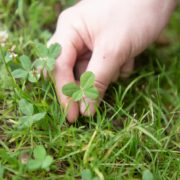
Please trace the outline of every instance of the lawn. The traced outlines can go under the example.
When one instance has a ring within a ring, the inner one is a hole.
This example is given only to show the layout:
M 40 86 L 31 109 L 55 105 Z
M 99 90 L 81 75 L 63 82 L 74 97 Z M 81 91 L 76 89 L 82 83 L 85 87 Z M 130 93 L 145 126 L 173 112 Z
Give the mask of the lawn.
M 61 10 L 74 3 L 73 0 L 46 0 L 42 1 L 32 0 L 27 1 L 19 0 L 0 0 L 0 179 L 51 179 L 116 180 L 124 179 L 163 180 L 176 180 L 180 179 L 180 6 L 177 7 L 168 26 L 160 39 L 139 56 L 136 61 L 136 67 L 132 75 L 126 80 L 120 80 L 109 87 L 104 100 L 94 117 L 79 117 L 78 121 L 73 125 L 67 124 L 65 112 L 58 103 L 53 84 L 50 80 L 45 80 L 42 76 L 39 80 L 39 75 L 37 71 L 33 69 L 28 69 L 26 62 L 30 65 L 41 56 L 37 53 L 38 45 L 43 46 L 51 36 L 55 28 L 57 17 Z M 20 73 L 19 78 L 16 72 Z M 21 72 L 16 70 L 21 68 Z

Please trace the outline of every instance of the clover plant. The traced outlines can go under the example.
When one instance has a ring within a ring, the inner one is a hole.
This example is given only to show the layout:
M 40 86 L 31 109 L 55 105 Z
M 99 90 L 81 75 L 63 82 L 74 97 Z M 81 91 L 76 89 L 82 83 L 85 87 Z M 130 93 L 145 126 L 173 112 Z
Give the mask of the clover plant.
M 23 55 L 19 58 L 20 62 L 22 68 L 19 68 L 13 71 L 12 74 L 14 78 L 24 79 L 24 80 L 28 79 L 29 81 L 33 83 L 38 81 L 40 77 L 40 73 L 35 69 L 34 68 L 29 57 L 25 55 Z
M 19 68 L 13 71 L 12 74 L 14 78 L 28 80 L 28 81 L 33 83 L 38 81 L 40 78 L 40 71 L 42 72 L 43 69 L 46 69 L 49 74 L 53 69 L 57 58 L 60 55 L 61 49 L 60 45 L 57 43 L 53 44 L 49 47 L 46 46 L 46 45 L 39 43 L 35 43 L 35 51 L 38 58 L 32 63 L 29 57 L 25 55 L 22 55 L 19 59 L 21 66 L 21 68 Z
M 49 72 L 51 72 L 53 70 L 57 57 L 60 55 L 61 49 L 60 45 L 57 43 L 53 44 L 49 47 L 48 47 L 45 45 L 40 43 L 36 43 L 36 49 L 35 47 L 36 53 L 36 54 L 39 58 L 35 60 L 34 65 L 34 66 L 38 68 L 43 68 L 44 70 L 44 68 Z
M 44 147 L 45 146 L 40 145 L 36 147 L 35 148 L 33 151 L 33 158 L 30 159 L 27 164 L 27 168 L 31 171 L 37 170 L 39 169 L 43 169 L 48 170 L 53 161 L 53 157 L 49 155 L 47 155 L 47 153 Z
M 75 101 L 79 101 L 83 99 L 85 97 L 87 97 L 91 99 L 97 99 L 99 96 L 98 90 L 94 87 L 95 76 L 92 72 L 88 71 L 84 73 L 83 73 L 80 78 L 80 85 L 78 85 L 75 83 L 69 83 L 63 86 L 62 90 L 63 94 L 67 96 L 72 98 Z
M 34 109 L 33 104 L 29 103 L 27 100 L 23 99 L 22 98 L 19 102 L 19 111 L 24 115 L 19 118 L 18 127 L 20 129 L 28 128 L 32 126 L 35 122 L 37 122 L 41 120 L 45 117 L 46 113 L 47 112 L 34 113 Z

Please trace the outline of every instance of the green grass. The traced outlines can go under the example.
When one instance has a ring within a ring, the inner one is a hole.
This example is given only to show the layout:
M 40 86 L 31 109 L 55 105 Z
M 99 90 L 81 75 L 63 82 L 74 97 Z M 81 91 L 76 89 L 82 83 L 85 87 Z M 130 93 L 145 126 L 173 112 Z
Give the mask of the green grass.
M 81 177 L 88 180 L 88 175 L 84 178 L 85 173 L 89 174 L 93 177 L 110 180 L 118 179 L 141 179 L 144 174 L 153 174 L 154 180 L 176 180 L 180 178 L 180 82 L 180 23 L 180 7 L 177 8 L 165 33 L 169 39 L 169 44 L 164 46 L 153 45 L 137 59 L 138 64 L 132 76 L 126 80 L 121 80 L 111 86 L 108 90 L 105 98 L 96 114 L 93 118 L 80 117 L 74 125 L 70 125 L 66 122 L 65 115 L 57 100 L 54 88 L 52 83 L 42 80 L 36 83 L 31 83 L 13 79 L 11 75 L 12 71 L 19 67 L 19 57 L 22 55 L 28 55 L 33 61 L 36 57 L 35 50 L 35 44 L 38 42 L 46 43 L 54 29 L 60 6 L 57 4 L 57 0 L 32 1 L 14 0 L 6 1 L 0 0 L 0 31 L 4 30 L 8 31 L 9 37 L 5 47 L 1 47 L 0 56 L 0 179 L 81 179 Z M 33 123 L 31 127 L 19 129 L 19 123 L 23 114 L 19 106 L 19 101 L 25 99 L 29 104 L 28 108 L 33 104 L 34 114 L 45 112 L 45 118 Z M 53 163 L 46 169 L 38 168 L 32 172 L 28 167 L 28 161 L 33 158 L 32 154 L 34 150 L 39 145 L 43 145 L 47 154 L 54 158 Z M 17 57 L 5 64 L 4 59 L 14 44 Z M 61 1 L 64 7 L 67 6 L 66 1 Z M 67 3 L 73 3 L 72 0 Z

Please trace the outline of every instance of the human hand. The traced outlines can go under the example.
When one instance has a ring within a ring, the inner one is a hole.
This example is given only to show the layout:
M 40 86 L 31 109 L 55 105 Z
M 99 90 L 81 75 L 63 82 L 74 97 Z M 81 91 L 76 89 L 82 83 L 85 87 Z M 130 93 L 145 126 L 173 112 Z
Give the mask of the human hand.
M 62 52 L 56 63 L 54 74 L 56 91 L 60 102 L 64 107 L 68 107 L 68 111 L 67 118 L 69 122 L 74 122 L 79 115 L 79 112 L 84 115 L 95 114 L 94 102 L 86 98 L 84 99 L 89 105 L 89 110 L 85 111 L 86 108 L 84 102 L 77 103 L 71 101 L 69 97 L 62 94 L 62 87 L 69 82 L 77 82 L 78 77 L 85 71 L 90 71 L 94 73 L 96 77 L 95 86 L 100 92 L 102 98 L 109 84 L 120 76 L 125 76 L 129 75 L 133 68 L 134 58 L 152 43 L 159 35 L 165 26 L 174 8 L 175 4 L 175 0 L 148 0 L 144 1 L 138 0 L 128 0 L 124 1 L 114 0 L 84 0 L 74 6 L 68 9 L 63 12 L 58 19 L 57 28 L 49 43 L 53 43 L 58 42 L 62 47 Z M 74 74 L 74 68 L 76 72 L 76 78 Z

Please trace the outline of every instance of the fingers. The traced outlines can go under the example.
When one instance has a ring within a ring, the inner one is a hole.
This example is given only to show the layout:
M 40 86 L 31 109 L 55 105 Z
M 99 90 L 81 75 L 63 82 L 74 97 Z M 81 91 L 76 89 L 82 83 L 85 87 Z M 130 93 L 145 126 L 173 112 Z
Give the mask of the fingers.
M 134 58 L 127 60 L 123 66 L 121 67 L 120 72 L 120 77 L 122 78 L 126 78 L 130 76 L 133 70 L 134 66 Z
M 56 42 L 60 44 L 62 48 L 62 50 L 60 55 L 56 62 L 54 72 L 53 72 L 56 91 L 60 104 L 64 107 L 67 112 L 67 120 L 72 123 L 73 122 L 78 118 L 79 114 L 79 108 L 78 104 L 72 101 L 69 97 L 65 96 L 62 92 L 62 87 L 66 84 L 71 82 L 75 82 L 74 74 L 73 71 L 74 67 L 77 57 L 77 47 L 75 47 L 81 45 L 82 41 L 81 43 L 80 39 L 73 29 L 68 23 L 71 16 L 70 15 L 69 11 L 62 14 L 59 19 L 56 32 L 55 33 L 49 42 L 48 45 Z
M 87 67 L 86 71 L 90 71 L 94 73 L 96 78 L 94 86 L 97 88 L 100 94 L 100 99 L 97 101 L 96 101 L 86 98 L 82 101 L 80 103 L 80 110 L 81 114 L 86 115 L 84 116 L 89 116 L 94 114 L 96 110 L 96 108 L 98 104 L 103 97 L 106 90 L 108 86 L 112 81 L 113 77 L 116 76 L 116 72 L 118 73 L 119 66 L 116 58 L 115 53 L 114 55 L 110 53 L 104 49 L 101 49 L 100 47 L 94 49 L 93 54 L 91 58 Z
M 96 101 L 86 98 L 82 101 L 80 103 L 80 113 L 86 116 L 89 116 L 94 114 L 99 103 L 101 99 L 102 99 L 109 84 L 117 79 L 119 75 L 124 78 L 129 76 L 131 73 L 133 69 L 134 65 L 134 60 L 133 58 L 126 61 L 124 61 L 123 55 L 116 52 L 112 50 L 109 50 L 98 47 L 99 48 L 95 48 L 92 56 L 87 67 L 86 71 L 90 71 L 94 73 L 96 78 L 95 82 L 95 86 L 98 90 L 100 94 L 100 100 Z
M 56 93 L 57 93 L 60 103 L 61 104 L 64 106 L 67 111 L 67 117 L 68 121 L 72 123 L 73 122 L 76 120 L 79 115 L 79 111 L 78 104 L 72 101 L 69 97 L 65 96 L 62 92 L 62 87 L 66 84 L 71 82 L 75 82 L 73 71 L 74 64 L 76 59 L 76 50 L 71 46 L 66 44 L 62 44 L 62 52 L 60 56 L 57 60 L 54 72 L 55 82 Z

